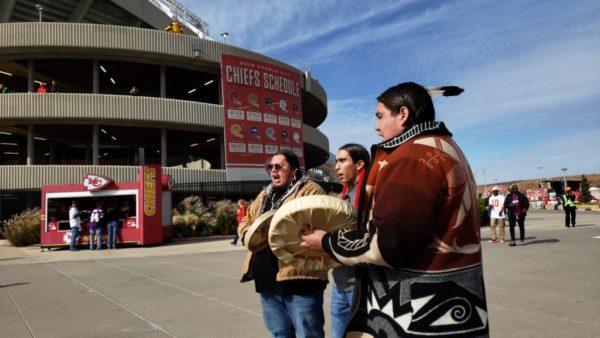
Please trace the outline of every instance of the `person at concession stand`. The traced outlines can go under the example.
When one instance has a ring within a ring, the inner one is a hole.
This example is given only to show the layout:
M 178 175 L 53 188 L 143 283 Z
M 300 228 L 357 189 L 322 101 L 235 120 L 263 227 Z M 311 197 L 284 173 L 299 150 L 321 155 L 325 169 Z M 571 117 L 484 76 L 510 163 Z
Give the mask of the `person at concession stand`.
M 113 205 L 109 205 L 106 211 L 105 219 L 107 226 L 107 241 L 106 239 L 108 249 L 116 249 L 117 239 L 118 225 L 117 221 L 118 217 L 117 209 Z
M 323 295 L 327 282 L 327 271 L 300 272 L 291 265 L 278 260 L 268 245 L 264 249 L 254 252 L 248 252 L 243 266 L 242 277 L 242 282 L 254 280 L 256 292 L 260 294 L 264 322 L 272 337 L 294 337 L 294 330 L 297 337 L 324 337 L 324 326 Z M 298 197 L 310 195 L 322 195 L 326 192 L 317 184 L 309 180 L 301 171 L 298 157 L 292 152 L 288 150 L 282 150 L 275 154 L 267 163 L 266 168 L 272 183 L 262 190 L 249 207 L 246 215 L 238 227 L 238 233 L 243 244 L 248 240 L 245 236 L 253 222 L 262 214 L 273 209 L 277 209 L 282 205 Z
M 81 224 L 80 212 L 77 207 L 77 202 L 73 199 L 71 207 L 69 210 L 69 221 L 71 230 L 70 251 L 79 251 L 76 248 L 76 244 Z
M 97 245 L 96 250 L 101 250 L 102 246 L 102 230 L 100 222 L 104 217 L 104 213 L 100 203 L 96 203 L 96 208 L 91 211 L 90 216 L 90 220 L 89 225 L 90 229 L 89 238 L 90 250 L 94 250 L 94 235 L 97 241 Z
M 347 336 L 402 337 L 487 337 L 489 333 L 483 277 L 480 233 L 476 203 L 476 186 L 468 163 L 443 122 L 435 121 L 435 112 L 432 100 L 427 90 L 418 84 L 407 82 L 388 88 L 377 99 L 375 128 L 383 140 L 372 148 L 373 159 L 364 194 L 366 208 L 359 212 L 358 230 L 339 230 L 330 234 L 318 229 L 302 236 L 302 246 L 321 249 L 343 264 L 357 266 L 354 302 L 346 332 Z

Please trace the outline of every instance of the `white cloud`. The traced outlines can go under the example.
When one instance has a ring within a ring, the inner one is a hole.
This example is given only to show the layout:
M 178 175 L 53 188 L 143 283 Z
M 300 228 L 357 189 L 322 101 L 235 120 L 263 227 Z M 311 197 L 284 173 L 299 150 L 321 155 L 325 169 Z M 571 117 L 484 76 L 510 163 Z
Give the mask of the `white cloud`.
M 446 104 L 444 113 L 454 124 L 458 130 L 493 124 L 506 129 L 515 128 L 515 123 L 500 123 L 504 121 L 514 121 L 523 126 L 528 126 L 539 121 L 555 119 L 565 120 L 565 114 L 572 114 L 571 119 L 578 119 L 577 114 L 584 119 L 599 121 L 598 111 L 587 111 L 573 112 L 566 109 L 583 100 L 600 103 L 600 51 L 593 38 L 570 41 L 560 41 L 536 48 L 514 58 L 502 60 L 483 68 L 473 70 L 456 79 L 457 83 L 465 87 L 466 91 L 460 98 Z
M 569 166 L 569 172 L 599 172 L 597 140 L 600 122 L 600 3 L 592 0 L 581 0 L 570 4 L 560 0 L 454 1 L 387 1 L 291 0 L 275 2 L 265 0 L 247 1 L 232 0 L 214 1 L 181 1 L 210 24 L 213 37 L 226 30 L 231 34 L 228 42 L 262 52 L 302 69 L 310 69 L 327 91 L 329 111 L 326 121 L 318 128 L 328 136 L 333 152 L 343 143 L 356 142 L 368 146 L 379 141 L 374 125 L 375 98 L 382 91 L 398 82 L 413 81 L 427 85 L 453 84 L 463 86 L 466 91 L 460 97 L 434 99 L 439 120 L 446 121 L 476 171 L 487 167 L 492 177 L 492 166 L 509 179 L 538 177 L 538 166 L 546 166 L 548 176 L 553 167 Z

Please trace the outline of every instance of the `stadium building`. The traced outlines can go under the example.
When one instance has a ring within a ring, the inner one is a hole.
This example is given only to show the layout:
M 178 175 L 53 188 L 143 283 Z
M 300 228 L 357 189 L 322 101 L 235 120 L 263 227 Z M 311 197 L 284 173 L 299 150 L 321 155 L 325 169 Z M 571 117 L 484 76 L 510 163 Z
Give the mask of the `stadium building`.
M 229 129 L 227 119 L 229 93 L 223 94 L 222 60 L 225 56 L 299 79 L 297 89 L 282 79 L 280 91 L 296 95 L 299 102 L 278 105 L 285 111 L 300 108 L 300 116 L 293 120 L 301 134 L 292 140 L 301 143 L 292 149 L 302 156 L 306 169 L 317 167 L 329 158 L 328 138 L 317 129 L 327 116 L 327 98 L 324 89 L 309 73 L 262 54 L 212 39 L 208 33 L 208 25 L 174 0 L 0 0 L 0 100 L 0 220 L 26 207 L 39 205 L 40 187 L 44 185 L 77 184 L 88 172 L 106 176 L 117 182 L 134 181 L 140 165 L 158 164 L 175 180 L 175 191 L 192 186 L 206 196 L 216 195 L 241 196 L 256 193 L 264 183 L 254 177 L 228 176 L 227 141 Z M 239 156 L 274 150 L 267 145 L 248 145 Z M 166 29 L 175 19 L 180 22 L 184 35 Z

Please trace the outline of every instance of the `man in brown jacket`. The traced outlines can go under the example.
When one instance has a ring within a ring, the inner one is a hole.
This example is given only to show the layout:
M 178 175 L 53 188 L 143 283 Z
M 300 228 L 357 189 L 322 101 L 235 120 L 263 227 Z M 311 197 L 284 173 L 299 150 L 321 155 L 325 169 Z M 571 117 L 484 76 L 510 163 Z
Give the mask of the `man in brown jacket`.
M 432 100 L 426 89 L 415 83 L 407 82 L 389 88 L 378 97 L 375 129 L 382 138 L 382 142 L 373 147 L 373 159 L 364 194 L 365 209 L 360 211 L 357 230 L 340 230 L 330 233 L 318 230 L 302 237 L 304 246 L 323 250 L 343 264 L 357 266 L 354 303 L 346 331 L 346 337 L 485 337 L 489 335 L 487 309 L 483 278 L 479 223 L 475 200 L 476 188 L 473 176 L 466 158 L 442 122 L 435 121 L 435 112 Z
M 323 293 L 327 283 L 327 271 L 300 272 L 291 265 L 278 260 L 268 245 L 263 249 L 253 252 L 249 252 L 243 266 L 242 283 L 254 279 L 256 292 L 260 294 L 264 322 L 273 337 L 293 337 L 295 332 L 297 337 L 324 337 Z M 246 215 L 238 227 L 238 234 L 243 243 L 249 240 L 246 235 L 252 224 L 259 216 L 268 211 L 279 208 L 283 204 L 298 197 L 310 195 L 322 195 L 326 192 L 317 184 L 309 180 L 301 172 L 298 158 L 292 151 L 282 150 L 274 155 L 267 164 L 266 168 L 272 183 L 261 191 L 249 208 Z

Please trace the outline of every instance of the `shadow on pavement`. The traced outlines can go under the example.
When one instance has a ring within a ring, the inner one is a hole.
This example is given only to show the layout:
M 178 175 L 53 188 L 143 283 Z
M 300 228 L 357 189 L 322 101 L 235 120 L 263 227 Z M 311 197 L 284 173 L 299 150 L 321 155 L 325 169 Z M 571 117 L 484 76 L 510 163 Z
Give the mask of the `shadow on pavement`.
M 554 244 L 560 242 L 558 239 L 538 239 L 540 240 L 526 241 L 526 245 L 539 244 Z
M 17 283 L 2 285 L 0 285 L 0 289 L 14 286 L 27 285 L 31 283 L 29 282 L 19 282 L 21 283 Z

